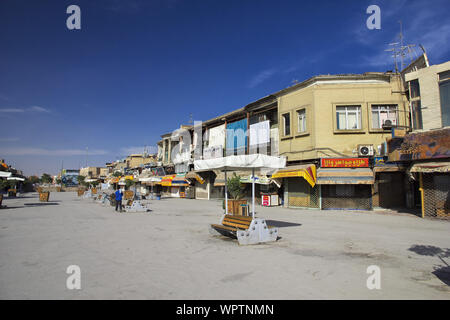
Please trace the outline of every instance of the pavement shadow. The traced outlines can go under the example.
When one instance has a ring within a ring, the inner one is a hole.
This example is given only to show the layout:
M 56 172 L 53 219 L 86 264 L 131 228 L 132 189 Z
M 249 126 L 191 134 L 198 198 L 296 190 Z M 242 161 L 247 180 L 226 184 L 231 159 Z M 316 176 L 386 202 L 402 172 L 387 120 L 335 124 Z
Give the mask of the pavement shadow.
M 272 220 L 266 220 L 267 225 L 276 227 L 280 228 L 287 227 L 292 227 L 301 226 L 301 224 L 288 222 L 284 221 Z
M 1 210 L 14 209 L 23 208 L 23 206 L 10 206 L 2 205 L 0 209 Z
M 43 202 L 39 203 L 26 203 L 23 205 L 31 207 L 38 206 L 44 206 L 59 205 L 59 203 L 55 202 Z
M 435 246 L 427 245 L 412 245 L 408 250 L 416 253 L 416 254 L 428 256 L 439 256 L 443 258 L 447 258 L 450 257 L 450 249 L 448 248 L 440 248 Z
M 408 250 L 420 255 L 427 256 L 436 257 L 440 259 L 444 266 L 441 265 L 434 267 L 434 271 L 432 273 L 441 281 L 448 286 L 450 286 L 450 267 L 444 259 L 450 257 L 450 248 L 440 248 L 435 246 L 427 245 L 412 245 Z
M 435 276 L 448 286 L 450 286 L 450 267 L 448 266 L 444 266 L 446 267 L 435 268 L 435 271 L 432 272 Z

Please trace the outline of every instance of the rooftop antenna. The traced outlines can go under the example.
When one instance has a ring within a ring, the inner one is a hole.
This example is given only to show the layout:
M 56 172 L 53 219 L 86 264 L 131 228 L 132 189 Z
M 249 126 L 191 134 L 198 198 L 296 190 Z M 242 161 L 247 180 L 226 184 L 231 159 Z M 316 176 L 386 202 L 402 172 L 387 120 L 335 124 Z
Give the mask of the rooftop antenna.
M 189 123 L 188 121 L 189 125 L 191 125 L 193 124 L 193 117 L 192 113 L 190 113 L 189 118 Z
M 88 147 L 86 147 L 86 168 L 88 165 Z
M 404 37 L 403 32 L 402 21 L 401 20 L 399 21 L 400 27 L 400 32 L 398 35 L 399 42 L 390 43 L 391 49 L 387 49 L 384 51 L 392 52 L 392 57 L 394 58 L 395 68 L 395 72 L 399 72 L 397 60 L 397 57 L 400 57 L 400 68 L 402 71 L 405 67 L 405 64 L 404 59 L 407 53 L 412 63 L 413 59 L 413 54 L 416 55 L 416 53 L 414 49 L 415 45 L 411 44 L 404 45 Z
M 392 56 L 394 59 L 395 68 L 395 72 L 398 73 L 398 67 L 397 58 L 400 54 L 398 49 L 397 46 L 399 43 L 397 42 L 393 42 L 395 43 L 391 43 L 388 45 L 393 47 L 391 49 L 387 49 L 384 51 L 391 52 L 392 52 Z

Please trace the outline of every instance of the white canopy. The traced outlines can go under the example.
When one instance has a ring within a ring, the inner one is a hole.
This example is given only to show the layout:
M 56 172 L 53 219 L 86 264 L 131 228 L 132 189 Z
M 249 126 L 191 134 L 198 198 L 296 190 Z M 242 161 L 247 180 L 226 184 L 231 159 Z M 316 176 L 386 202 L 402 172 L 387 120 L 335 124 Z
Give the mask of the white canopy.
M 195 171 L 219 170 L 226 171 L 232 171 L 241 169 L 246 168 L 251 169 L 266 168 L 277 169 L 281 169 L 286 167 L 286 157 L 278 157 L 270 156 L 262 154 L 252 154 L 250 155 L 236 155 L 212 159 L 200 160 L 194 160 L 194 167 Z
M 6 178 L 11 176 L 13 174 L 10 172 L 0 171 L 0 178 Z
M 255 193 L 255 177 L 254 170 L 259 168 L 278 169 L 286 168 L 286 157 L 277 157 L 260 154 L 252 154 L 250 155 L 236 155 L 212 159 L 200 160 L 194 160 L 194 167 L 195 171 L 220 170 L 225 171 L 225 213 L 228 214 L 228 204 L 227 183 L 226 172 L 245 168 L 252 169 L 252 216 L 254 219 Z
M 22 182 L 26 180 L 24 178 L 16 177 L 8 177 L 7 180 L 11 180 L 22 181 Z
M 161 181 L 161 177 L 157 177 L 153 176 L 154 177 L 147 177 L 139 178 L 139 181 L 142 182 L 159 182 Z

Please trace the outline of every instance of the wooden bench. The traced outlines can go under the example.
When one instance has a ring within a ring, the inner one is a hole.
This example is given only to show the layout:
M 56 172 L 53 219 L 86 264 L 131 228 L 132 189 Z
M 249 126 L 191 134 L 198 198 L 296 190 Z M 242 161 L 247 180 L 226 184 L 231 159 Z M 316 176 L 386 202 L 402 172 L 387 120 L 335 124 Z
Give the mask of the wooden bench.
M 230 233 L 235 235 L 233 236 L 236 237 L 236 232 L 239 230 L 247 230 L 250 226 L 253 217 L 230 215 L 229 214 L 224 216 L 223 220 L 221 225 L 217 224 L 212 224 L 211 226 L 219 232 L 221 232 L 218 230 L 222 230 L 226 233 Z
M 239 216 L 226 214 L 222 217 L 221 224 L 211 224 L 210 229 L 212 234 L 218 233 L 222 235 L 238 239 L 239 244 L 253 244 L 265 242 L 276 241 L 278 234 L 278 228 L 267 225 L 264 219 L 248 217 L 249 216 Z

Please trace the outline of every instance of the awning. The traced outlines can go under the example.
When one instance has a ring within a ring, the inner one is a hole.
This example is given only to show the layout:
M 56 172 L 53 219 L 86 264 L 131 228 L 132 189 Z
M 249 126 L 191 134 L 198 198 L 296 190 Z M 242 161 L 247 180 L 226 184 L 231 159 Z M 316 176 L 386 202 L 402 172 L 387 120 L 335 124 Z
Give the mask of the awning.
M 191 171 L 187 173 L 185 177 L 187 179 L 192 179 L 198 181 L 200 184 L 204 184 L 205 180 L 206 179 L 202 178 L 199 174 L 194 171 Z
M 160 185 L 163 177 L 157 176 L 151 176 L 153 177 L 139 178 L 139 180 L 140 182 L 145 185 L 155 186 L 156 185 Z
M 88 179 L 83 180 L 88 183 L 91 182 L 95 182 L 99 180 L 97 179 L 88 178 Z
M 0 171 L 0 178 L 6 178 L 11 176 L 13 174 L 10 172 Z
M 225 171 L 241 170 L 246 169 L 269 168 L 280 169 L 286 166 L 286 157 L 277 157 L 260 154 L 252 154 L 250 155 L 236 155 L 218 158 L 202 160 L 194 160 L 194 166 L 196 171 L 220 170 Z
M 23 181 L 21 182 L 25 181 L 25 179 L 20 177 L 8 177 L 7 180 L 8 180 Z
M 172 186 L 174 187 L 189 186 L 189 182 L 185 179 L 185 174 L 177 174 L 172 180 Z
M 162 176 L 161 185 L 164 186 L 172 186 L 172 182 L 173 178 L 177 175 L 167 175 L 163 177 Z
M 374 184 L 374 176 L 373 171 L 369 168 L 319 168 L 317 174 L 317 184 Z
M 118 177 L 114 177 L 116 178 L 113 178 L 108 182 L 112 184 L 118 183 L 120 178 Z
M 317 179 L 316 166 L 313 164 L 305 164 L 307 165 L 302 165 L 287 167 L 285 169 L 279 170 L 272 175 L 272 179 L 290 178 L 295 177 L 302 177 L 313 187 L 315 186 Z
M 399 165 L 386 165 L 384 166 L 375 166 L 373 169 L 374 173 L 387 172 L 401 172 L 406 171 L 406 167 Z
M 450 172 L 450 162 L 425 162 L 423 163 L 416 163 L 411 166 L 408 170 L 408 171 L 412 173 L 416 172 L 427 173 L 445 173 Z
M 161 182 L 162 178 L 163 177 L 154 176 L 150 176 L 152 177 L 145 177 L 139 178 L 139 181 L 142 182 L 146 183 L 149 182 Z

